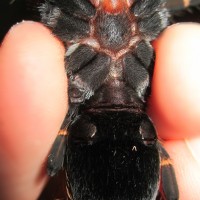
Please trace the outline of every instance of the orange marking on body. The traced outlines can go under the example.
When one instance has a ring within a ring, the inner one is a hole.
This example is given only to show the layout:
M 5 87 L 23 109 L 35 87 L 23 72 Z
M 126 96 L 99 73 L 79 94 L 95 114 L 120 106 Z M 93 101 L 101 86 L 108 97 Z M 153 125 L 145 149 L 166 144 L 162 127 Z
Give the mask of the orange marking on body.
M 161 166 L 172 165 L 173 164 L 171 160 L 172 159 L 163 159 L 165 160 L 161 160 Z
M 67 135 L 67 133 L 66 129 L 61 129 L 58 133 L 58 135 Z
M 184 6 L 187 7 L 190 5 L 190 0 L 183 0 Z
M 102 0 L 101 3 L 101 5 L 104 11 L 110 13 L 117 13 L 121 12 L 129 7 L 128 2 L 127 0 Z

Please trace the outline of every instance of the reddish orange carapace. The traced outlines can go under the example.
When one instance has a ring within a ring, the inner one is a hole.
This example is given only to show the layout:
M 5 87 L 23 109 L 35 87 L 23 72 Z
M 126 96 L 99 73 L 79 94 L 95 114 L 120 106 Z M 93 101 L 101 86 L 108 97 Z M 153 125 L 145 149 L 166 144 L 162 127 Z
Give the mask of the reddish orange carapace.
M 102 0 L 102 6 L 104 11 L 111 13 L 117 13 L 125 9 L 126 7 L 127 9 L 127 1 L 125 0 Z
M 101 7 L 105 12 L 115 14 L 113 13 L 118 13 L 122 11 L 127 9 L 128 8 L 133 4 L 133 0 L 91 0 L 92 3 L 97 7 Z

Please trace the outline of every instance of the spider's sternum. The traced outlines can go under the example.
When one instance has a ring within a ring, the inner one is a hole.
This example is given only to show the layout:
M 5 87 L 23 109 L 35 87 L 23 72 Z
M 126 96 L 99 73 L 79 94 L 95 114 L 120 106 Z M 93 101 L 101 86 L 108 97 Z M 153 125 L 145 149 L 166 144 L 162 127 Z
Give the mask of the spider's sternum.
M 127 47 L 132 36 L 131 21 L 128 16 L 127 13 L 120 13 L 115 15 L 113 14 L 106 14 L 100 11 L 99 11 L 93 21 L 93 37 L 97 40 L 101 47 L 101 48 L 109 50 L 115 52 L 115 53 Z

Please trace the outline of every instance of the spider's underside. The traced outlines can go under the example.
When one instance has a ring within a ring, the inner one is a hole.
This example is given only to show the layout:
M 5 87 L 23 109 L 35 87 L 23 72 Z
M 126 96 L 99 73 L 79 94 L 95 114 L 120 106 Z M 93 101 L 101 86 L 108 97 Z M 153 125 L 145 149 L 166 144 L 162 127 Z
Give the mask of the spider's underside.
M 40 8 L 43 23 L 50 28 L 55 35 L 61 39 L 66 46 L 66 69 L 69 81 L 69 112 L 64 121 L 60 133 L 55 142 L 48 160 L 48 173 L 53 176 L 64 166 L 67 183 L 66 198 L 77 200 L 151 200 L 155 199 L 172 200 L 178 199 L 178 189 L 173 168 L 169 156 L 157 139 L 156 132 L 152 123 L 146 113 L 146 102 L 149 95 L 153 69 L 154 51 L 150 42 L 155 39 L 168 24 L 168 13 L 166 9 L 164 0 L 137 0 L 133 1 L 129 0 L 114 1 L 106 0 L 99 1 L 91 0 L 48 0 Z

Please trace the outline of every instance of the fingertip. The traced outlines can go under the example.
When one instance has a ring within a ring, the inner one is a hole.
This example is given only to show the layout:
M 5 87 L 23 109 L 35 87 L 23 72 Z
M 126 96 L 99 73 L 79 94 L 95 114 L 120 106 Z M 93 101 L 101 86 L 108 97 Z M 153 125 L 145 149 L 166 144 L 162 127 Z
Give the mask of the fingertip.
M 12 56 L 12 57 L 13 58 L 8 61 L 11 62 L 17 60 L 17 62 L 28 62 L 30 65 L 33 61 L 33 65 L 41 64 L 40 63 L 42 58 L 43 60 L 44 58 L 44 62 L 49 62 L 46 64 L 51 64 L 51 59 L 53 59 L 57 58 L 60 63 L 60 56 L 63 56 L 64 52 L 64 48 L 60 41 L 51 33 L 51 31 L 40 23 L 31 21 L 24 21 L 22 22 L 17 24 L 12 27 L 7 34 L 4 39 L 1 45 L 1 48 L 3 52 L 7 55 Z M 32 57 L 36 56 L 40 58 L 39 59 L 35 59 Z M 4 58 L 7 59 L 7 57 Z
M 1 164 L 0 174 L 1 182 L 0 189 L 5 192 L 0 194 L 0 199 L 36 199 L 46 180 L 45 174 L 41 172 L 45 165 L 45 161 L 54 138 L 59 129 L 67 110 L 67 83 L 64 66 L 64 48 L 59 40 L 45 27 L 39 23 L 33 22 L 23 22 L 13 27 L 8 33 L 1 46 L 0 55 L 0 114 L 0 118 L 1 124 L 0 128 L 1 138 L 0 142 Z M 8 192 L 8 188 L 12 188 L 12 193 Z
M 167 29 L 155 43 L 156 59 L 152 87 L 152 93 L 150 101 L 150 114 L 156 124 L 156 126 L 160 136 L 165 139 L 176 139 L 188 137 L 193 137 L 199 135 L 200 126 L 199 122 L 200 114 L 200 109 L 199 105 L 200 99 L 200 77 L 199 79 L 200 69 L 199 49 L 200 43 L 200 25 L 193 23 L 186 23 L 184 24 L 180 24 L 174 25 Z

